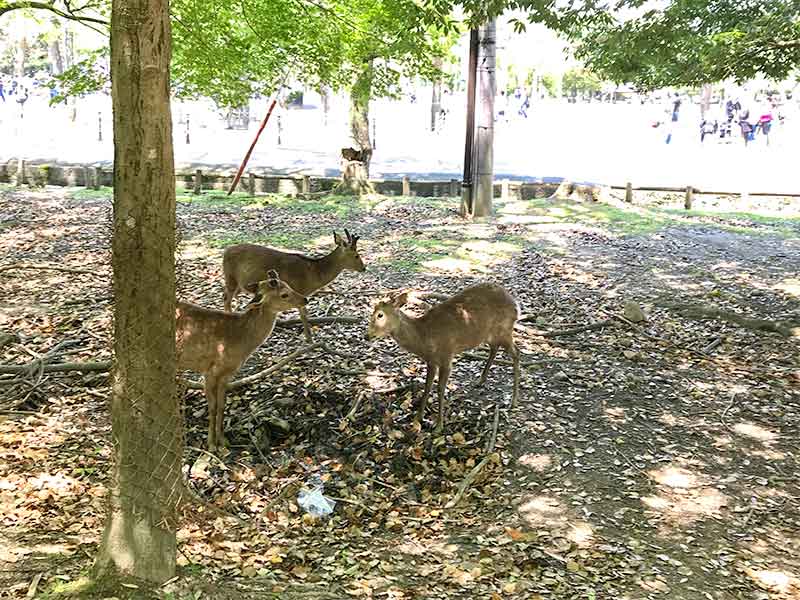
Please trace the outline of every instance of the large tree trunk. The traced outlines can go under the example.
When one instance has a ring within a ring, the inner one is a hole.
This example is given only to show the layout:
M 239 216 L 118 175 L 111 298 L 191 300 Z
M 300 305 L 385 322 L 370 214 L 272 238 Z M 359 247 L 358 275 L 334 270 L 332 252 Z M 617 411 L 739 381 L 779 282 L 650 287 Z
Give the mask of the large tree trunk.
M 334 189 L 334 193 L 355 194 L 362 194 L 374 191 L 368 180 L 370 163 L 373 149 L 369 133 L 369 104 L 372 92 L 373 67 L 372 61 L 368 61 L 355 82 L 351 91 L 350 112 L 351 136 L 360 151 L 359 164 L 351 164 L 354 162 L 345 160 L 343 166 L 342 182 Z
M 183 498 L 182 467 L 182 418 L 177 399 L 175 343 L 175 199 L 171 117 L 169 99 L 169 68 L 171 49 L 168 0 L 112 0 L 111 64 L 114 123 L 114 217 L 112 258 L 114 282 L 114 360 L 111 397 L 112 433 L 116 457 L 108 518 L 94 572 L 99 577 L 120 573 L 158 583 L 174 576 L 176 553 L 176 508 Z

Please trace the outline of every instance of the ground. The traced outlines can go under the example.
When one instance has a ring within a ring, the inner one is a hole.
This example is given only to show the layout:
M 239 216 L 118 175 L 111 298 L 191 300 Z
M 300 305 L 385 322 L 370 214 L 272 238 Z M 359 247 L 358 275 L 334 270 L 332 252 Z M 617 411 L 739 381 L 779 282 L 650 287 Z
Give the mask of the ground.
M 637 196 L 635 205 L 498 200 L 498 218 L 486 223 L 464 223 L 450 199 L 226 197 L 178 196 L 180 297 L 211 306 L 222 307 L 221 253 L 224 246 L 244 240 L 319 253 L 332 247 L 332 230 L 357 232 L 366 273 L 345 273 L 311 303 L 310 314 L 356 316 L 360 323 L 317 326 L 313 334 L 335 351 L 305 354 L 279 372 L 230 394 L 225 428 L 233 448 L 222 460 L 205 454 L 206 403 L 199 390 L 185 394 L 186 479 L 203 503 L 187 512 L 179 530 L 179 578 L 160 588 L 118 587 L 112 593 L 91 592 L 84 582 L 102 530 L 111 456 L 107 377 L 104 372 L 0 375 L 0 520 L 0 595 L 55 597 L 67 592 L 133 598 L 569 598 L 800 599 L 800 498 L 797 424 L 800 414 L 798 338 L 688 316 L 686 306 L 713 308 L 783 324 L 789 334 L 800 322 L 800 220 L 796 204 L 777 198 L 743 207 L 739 199 L 699 198 L 697 212 L 680 210 L 681 197 Z M 108 361 L 111 308 L 109 253 L 110 192 L 52 188 L 25 192 L 0 188 L 0 331 L 21 337 L 0 349 L 2 364 L 26 364 L 65 341 L 50 362 Z M 451 419 L 443 436 L 433 434 L 433 409 L 421 429 L 413 424 L 413 380 L 420 384 L 425 368 L 390 341 L 368 342 L 364 337 L 371 303 L 388 290 L 409 287 L 447 294 L 483 277 L 501 282 L 518 299 L 524 318 L 515 331 L 524 360 L 520 406 L 510 409 L 511 369 L 496 363 L 483 390 L 474 386 L 482 364 L 469 356 L 457 361 L 450 383 Z M 304 344 L 298 327 L 281 327 L 242 368 L 253 374 Z M 295 503 L 299 490 L 312 474 L 323 475 L 326 494 L 338 500 L 332 517 L 316 521 Z M 446 507 L 469 470 L 484 458 L 496 404 L 501 405 L 498 444 L 457 507 Z M 629 300 L 643 306 L 649 320 L 635 325 L 618 317 Z M 351 421 L 344 418 L 356 397 L 362 400 Z M 573 332 L 568 330 L 604 321 L 607 326 Z M 24 268 L 53 266 L 73 271 Z

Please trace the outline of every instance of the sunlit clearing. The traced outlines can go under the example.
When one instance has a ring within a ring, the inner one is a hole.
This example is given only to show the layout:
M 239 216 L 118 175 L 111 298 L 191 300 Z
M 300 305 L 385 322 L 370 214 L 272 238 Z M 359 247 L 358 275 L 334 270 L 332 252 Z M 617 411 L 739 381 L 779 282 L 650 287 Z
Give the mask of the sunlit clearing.
M 669 466 L 661 469 L 648 471 L 648 475 L 658 483 L 673 488 L 687 488 L 696 487 L 698 484 L 696 477 L 691 473 L 683 469 Z
M 774 441 L 777 437 L 774 433 L 760 426 L 750 422 L 746 422 L 742 423 L 739 423 L 733 426 L 733 430 L 737 433 L 744 436 L 766 443 Z
M 566 537 L 577 545 L 583 547 L 591 545 L 594 540 L 594 535 L 593 530 L 590 524 L 585 522 L 581 522 L 576 524 L 566 533 Z
M 550 467 L 553 461 L 551 456 L 547 454 L 525 454 L 519 458 L 519 463 L 537 472 L 544 472 Z
M 489 269 L 485 267 L 471 263 L 470 261 L 447 257 L 443 258 L 424 262 L 423 266 L 431 269 L 456 273 L 468 273 L 474 270 L 488 273 Z

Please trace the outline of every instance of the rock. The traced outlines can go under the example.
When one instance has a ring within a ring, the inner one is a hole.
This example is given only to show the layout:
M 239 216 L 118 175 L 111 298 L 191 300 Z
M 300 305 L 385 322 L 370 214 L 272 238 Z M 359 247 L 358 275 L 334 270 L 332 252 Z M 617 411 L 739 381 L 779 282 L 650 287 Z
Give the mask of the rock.
M 638 303 L 629 300 L 625 302 L 623 316 L 630 321 L 634 323 L 638 323 L 646 321 L 647 317 L 645 313 Z

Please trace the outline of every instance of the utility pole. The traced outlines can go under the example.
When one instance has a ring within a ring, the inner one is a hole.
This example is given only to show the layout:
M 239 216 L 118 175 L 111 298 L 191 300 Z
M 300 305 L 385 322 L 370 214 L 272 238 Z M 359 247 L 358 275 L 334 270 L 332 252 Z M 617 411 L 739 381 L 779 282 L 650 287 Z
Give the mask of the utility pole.
M 473 194 L 473 168 L 475 120 L 476 73 L 477 67 L 479 44 L 479 37 L 477 28 L 470 31 L 470 40 L 467 87 L 467 101 L 466 132 L 461 202 L 460 213 L 462 217 L 468 217 L 472 215 Z
M 480 28 L 480 53 L 478 63 L 478 97 L 479 103 L 475 150 L 476 174 L 475 178 L 476 186 L 472 207 L 472 216 L 477 217 L 485 217 L 493 215 L 493 152 L 494 130 L 494 102 L 496 90 L 496 20 L 491 20 Z

